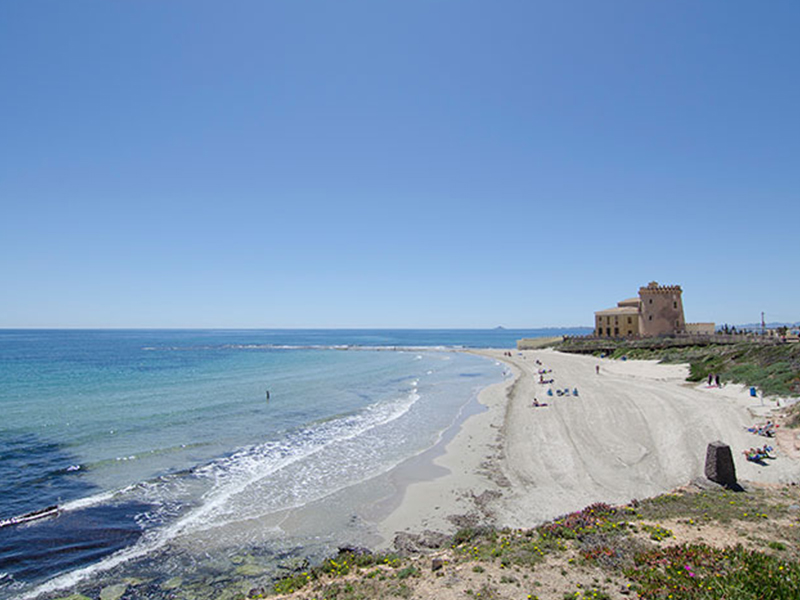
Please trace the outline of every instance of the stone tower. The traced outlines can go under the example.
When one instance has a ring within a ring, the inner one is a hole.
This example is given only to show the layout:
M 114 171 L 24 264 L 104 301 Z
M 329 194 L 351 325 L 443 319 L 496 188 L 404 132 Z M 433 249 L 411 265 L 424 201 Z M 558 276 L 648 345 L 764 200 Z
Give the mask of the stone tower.
M 646 287 L 639 288 L 639 297 L 641 301 L 640 310 L 640 326 L 639 330 L 642 335 L 648 336 L 667 335 L 686 332 L 686 327 L 682 302 L 682 290 L 680 286 L 661 286 L 656 282 L 652 282 Z

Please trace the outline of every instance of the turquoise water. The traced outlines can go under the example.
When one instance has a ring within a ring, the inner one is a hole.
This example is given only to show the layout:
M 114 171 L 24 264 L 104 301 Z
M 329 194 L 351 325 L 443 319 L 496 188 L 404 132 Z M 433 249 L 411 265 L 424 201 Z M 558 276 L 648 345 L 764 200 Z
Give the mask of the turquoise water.
M 320 545 L 335 544 L 340 535 L 368 539 L 368 524 L 348 525 L 379 492 L 362 493 L 364 482 L 378 478 L 408 458 L 433 446 L 486 385 L 502 379 L 504 369 L 493 361 L 445 349 L 454 346 L 513 346 L 513 340 L 533 332 L 294 331 L 0 331 L 0 480 L 7 482 L 0 498 L 0 520 L 57 504 L 63 510 L 57 518 L 0 529 L 0 598 L 79 584 L 114 570 L 147 571 L 155 581 L 176 571 L 191 572 L 212 537 L 224 556 L 245 545 L 272 554 L 311 544 L 279 524 L 276 516 L 338 498 L 315 531 L 307 525 L 304 535 L 323 539 Z

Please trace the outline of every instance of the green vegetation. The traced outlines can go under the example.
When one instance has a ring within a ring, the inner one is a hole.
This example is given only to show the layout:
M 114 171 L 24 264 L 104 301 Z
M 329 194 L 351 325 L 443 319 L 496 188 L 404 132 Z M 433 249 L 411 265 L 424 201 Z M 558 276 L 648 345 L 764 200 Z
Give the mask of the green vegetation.
M 273 584 L 273 591 L 277 594 L 289 594 L 302 589 L 308 584 L 324 577 L 333 578 L 341 578 L 349 574 L 353 570 L 358 571 L 369 567 L 382 566 L 398 569 L 402 563 L 400 558 L 395 554 L 355 554 L 351 552 L 341 552 L 338 556 L 326 560 L 318 566 L 300 573 L 296 573 L 278 580 Z M 404 579 L 415 575 L 419 572 L 412 566 L 407 566 L 396 573 L 394 577 L 398 579 Z M 367 574 L 367 578 L 371 579 L 382 576 L 382 572 L 374 570 Z M 337 589 L 337 594 L 341 591 Z
M 598 503 L 530 530 L 499 530 L 485 527 L 460 530 L 452 539 L 449 547 L 436 553 L 443 566 L 428 577 L 448 588 L 459 582 L 462 596 L 477 599 L 537 598 L 536 594 L 523 591 L 531 585 L 561 598 L 602 600 L 617 596 L 614 592 L 621 589 L 632 598 L 709 600 L 722 598 L 787 600 L 800 597 L 800 492 L 792 485 L 777 489 L 757 489 L 739 493 L 722 490 L 696 490 L 668 494 L 618 507 Z M 435 588 L 416 588 L 426 577 L 422 561 L 413 557 L 341 554 L 316 568 L 276 582 L 275 593 L 304 589 L 303 599 L 364 600 L 435 597 Z M 551 573 L 546 591 L 537 580 L 546 572 Z M 710 545 L 712 539 L 735 540 L 731 544 Z
M 800 563 L 785 561 L 770 555 L 746 549 L 739 545 L 731 549 L 722 550 L 702 544 L 684 545 L 651 551 L 636 557 L 636 567 L 627 570 L 626 575 L 636 583 L 632 588 L 643 599 L 679 598 L 689 600 L 707 600 L 725 598 L 734 598 L 738 600 L 793 599 L 800 597 Z
M 693 494 L 666 494 L 636 503 L 636 511 L 641 518 L 653 521 L 679 518 L 686 515 L 692 515 L 685 522 L 690 525 L 700 526 L 704 524 L 717 523 L 727 524 L 736 521 L 749 521 L 754 523 L 785 518 L 787 514 L 787 504 L 780 501 L 780 496 L 776 497 L 761 490 L 755 490 L 744 494 L 722 490 L 700 492 Z
M 664 528 L 660 526 L 643 525 L 642 528 L 645 532 L 649 533 L 651 539 L 659 542 L 663 540 L 668 538 L 673 537 L 673 532 L 668 529 Z

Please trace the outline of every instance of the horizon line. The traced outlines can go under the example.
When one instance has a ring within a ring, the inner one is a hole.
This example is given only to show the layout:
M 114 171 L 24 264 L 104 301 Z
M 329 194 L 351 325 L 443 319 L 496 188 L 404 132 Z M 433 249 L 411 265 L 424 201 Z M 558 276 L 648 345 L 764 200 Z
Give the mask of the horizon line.
M 460 331 L 464 330 L 479 331 L 519 331 L 542 330 L 581 329 L 594 329 L 588 325 L 571 325 L 567 326 L 513 327 L 509 326 L 479 327 L 408 327 L 350 326 L 329 326 L 317 327 L 309 326 L 293 327 L 289 326 L 281 327 L 234 327 L 212 326 L 208 327 L 186 326 L 0 326 L 0 331 L 17 330 L 55 330 L 59 331 L 80 330 L 92 330 L 99 331 L 104 330 L 135 331 L 140 330 L 187 331 L 195 330 L 214 331 L 297 331 L 308 330 L 353 331 L 385 330 L 404 331 Z

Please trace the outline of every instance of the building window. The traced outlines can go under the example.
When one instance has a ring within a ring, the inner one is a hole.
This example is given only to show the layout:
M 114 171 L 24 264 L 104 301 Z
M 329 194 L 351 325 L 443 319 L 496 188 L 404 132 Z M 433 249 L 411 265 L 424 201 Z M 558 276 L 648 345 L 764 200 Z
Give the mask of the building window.
M 629 317 L 627 319 L 628 324 L 631 324 L 632 323 L 632 319 L 633 318 Z
M 614 331 L 614 335 L 617 336 L 619 336 L 619 328 L 617 327 L 615 327 Z
M 610 327 L 607 327 L 606 332 L 607 332 L 607 336 L 611 336 L 611 331 Z
M 649 321 L 652 321 L 652 316 L 651 314 L 648 318 Z
M 673 308 L 676 309 L 677 309 L 677 302 L 673 302 Z
M 650 305 L 651 304 L 652 304 L 653 301 L 651 297 L 649 300 Z

